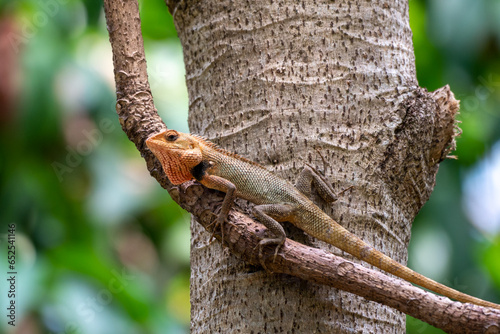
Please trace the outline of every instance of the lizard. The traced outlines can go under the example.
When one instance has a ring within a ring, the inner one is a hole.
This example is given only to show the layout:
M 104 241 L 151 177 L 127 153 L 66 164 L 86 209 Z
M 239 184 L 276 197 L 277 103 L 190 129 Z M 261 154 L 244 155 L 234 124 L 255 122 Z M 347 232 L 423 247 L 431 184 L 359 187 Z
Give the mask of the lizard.
M 213 189 L 226 193 L 215 222 L 221 226 L 225 221 L 236 197 L 242 198 L 254 204 L 252 212 L 256 219 L 269 229 L 273 236 L 259 241 L 260 250 L 267 245 L 276 245 L 275 256 L 286 239 L 286 234 L 280 222 L 288 221 L 313 237 L 328 243 L 388 273 L 444 296 L 461 302 L 499 309 L 500 305 L 471 296 L 446 286 L 412 270 L 372 247 L 342 226 L 313 203 L 309 197 L 312 183 L 323 198 L 328 201 L 336 200 L 335 195 L 322 175 L 309 165 L 305 166 L 295 185 L 269 171 L 263 166 L 234 153 L 225 150 L 201 136 L 183 133 L 170 129 L 151 135 L 146 141 L 146 145 L 160 162 L 163 169 L 172 184 L 177 185 L 195 179 L 207 188 Z

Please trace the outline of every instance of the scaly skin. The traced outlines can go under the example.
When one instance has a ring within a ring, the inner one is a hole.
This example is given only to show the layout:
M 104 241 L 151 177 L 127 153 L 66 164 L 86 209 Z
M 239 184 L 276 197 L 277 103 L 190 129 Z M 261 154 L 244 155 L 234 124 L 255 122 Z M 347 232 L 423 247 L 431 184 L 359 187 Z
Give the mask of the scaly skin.
M 307 193 L 307 183 L 316 182 L 318 188 L 324 188 L 320 178 L 316 176 L 299 184 L 302 192 L 289 182 L 276 176 L 259 165 L 235 154 L 226 151 L 205 139 L 194 135 L 181 133 L 174 130 L 166 130 L 147 139 L 146 144 L 159 160 L 170 181 L 175 185 L 194 179 L 209 188 L 225 192 L 226 194 L 217 222 L 221 225 L 225 220 L 235 197 L 243 198 L 255 204 L 253 212 L 257 219 L 272 231 L 276 238 L 262 240 L 261 246 L 270 244 L 277 245 L 277 251 L 286 239 L 284 230 L 278 222 L 288 221 L 312 236 L 328 243 L 354 256 L 391 274 L 452 299 L 482 306 L 500 309 L 499 305 L 470 296 L 436 282 L 404 266 L 375 249 L 345 229 L 314 204 L 304 193 Z M 307 176 L 315 173 L 308 169 Z

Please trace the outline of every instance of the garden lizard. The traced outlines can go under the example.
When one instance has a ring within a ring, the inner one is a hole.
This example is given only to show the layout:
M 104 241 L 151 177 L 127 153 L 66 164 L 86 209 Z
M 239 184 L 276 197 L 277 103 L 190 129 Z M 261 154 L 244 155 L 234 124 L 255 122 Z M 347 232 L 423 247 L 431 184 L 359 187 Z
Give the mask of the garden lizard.
M 455 300 L 500 309 L 499 305 L 473 297 L 443 285 L 412 270 L 375 249 L 344 228 L 324 212 L 309 199 L 312 183 L 325 200 L 332 201 L 337 198 L 326 181 L 315 169 L 307 165 L 301 173 L 295 186 L 289 182 L 275 175 L 260 165 L 221 148 L 215 144 L 197 135 L 181 133 L 174 130 L 165 130 L 148 138 L 146 144 L 160 162 L 164 171 L 172 184 L 176 185 L 195 179 L 205 186 L 226 193 L 216 223 L 222 226 L 236 197 L 247 200 L 255 204 L 252 210 L 254 216 L 270 230 L 275 237 L 263 239 L 260 243 L 261 248 L 267 245 L 276 245 L 276 253 L 286 239 L 285 231 L 279 222 L 290 222 L 311 236 L 328 243 L 364 261 L 400 278 Z

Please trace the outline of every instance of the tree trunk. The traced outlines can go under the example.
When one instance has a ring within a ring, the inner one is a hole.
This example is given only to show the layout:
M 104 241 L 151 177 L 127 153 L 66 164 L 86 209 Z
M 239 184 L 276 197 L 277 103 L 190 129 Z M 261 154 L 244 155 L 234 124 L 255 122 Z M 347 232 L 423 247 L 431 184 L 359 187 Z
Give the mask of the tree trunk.
M 294 181 L 304 164 L 309 163 L 322 170 L 338 191 L 354 186 L 331 206 L 323 205 L 319 198 L 316 202 L 338 222 L 373 246 L 401 263 L 406 263 L 411 224 L 418 211 L 430 196 L 439 162 L 446 156 L 453 134 L 443 132 L 453 131 L 453 115 L 440 113 L 439 105 L 448 101 L 448 88 L 432 95 L 417 86 L 407 1 L 329 1 L 307 0 L 231 1 L 225 0 L 167 1 L 183 46 L 190 105 L 189 125 L 191 132 L 203 135 L 225 148 L 262 164 L 282 177 Z M 210 234 L 192 221 L 191 279 L 192 333 L 285 333 L 333 333 L 362 332 L 401 333 L 405 331 L 405 314 L 352 294 L 284 275 L 274 275 L 244 263 L 223 249 L 220 243 L 210 243 Z M 356 259 L 308 236 L 291 226 L 287 226 L 288 236 L 301 242 L 330 250 L 352 260 Z M 326 171 L 323 165 L 322 155 L 326 161 Z

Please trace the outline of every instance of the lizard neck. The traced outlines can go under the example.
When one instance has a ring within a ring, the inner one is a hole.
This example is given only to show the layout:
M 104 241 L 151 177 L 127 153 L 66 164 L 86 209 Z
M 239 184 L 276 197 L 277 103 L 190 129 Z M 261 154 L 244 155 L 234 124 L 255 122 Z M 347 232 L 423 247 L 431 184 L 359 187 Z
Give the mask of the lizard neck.
M 155 152 L 157 156 L 160 161 L 164 171 L 172 184 L 177 185 L 193 179 L 192 171 L 193 167 L 201 162 L 201 153 L 198 151 L 193 151 L 180 153 L 175 151 L 163 150 Z
M 161 163 L 166 174 L 168 178 L 172 184 L 177 185 L 193 179 L 193 176 L 191 175 L 190 168 L 185 164 L 177 158 L 171 157 L 166 156 L 166 157 L 162 159 Z

